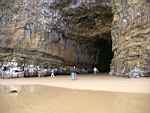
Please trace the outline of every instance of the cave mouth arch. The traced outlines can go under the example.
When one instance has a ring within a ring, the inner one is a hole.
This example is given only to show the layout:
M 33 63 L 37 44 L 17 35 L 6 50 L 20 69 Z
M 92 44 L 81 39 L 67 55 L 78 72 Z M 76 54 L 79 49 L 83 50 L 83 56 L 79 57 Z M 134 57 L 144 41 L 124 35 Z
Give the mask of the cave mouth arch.
M 110 33 L 108 34 L 107 35 L 107 39 L 106 37 L 104 38 L 100 38 L 96 39 L 95 45 L 97 50 L 96 55 L 96 66 L 99 70 L 100 73 L 105 73 L 106 71 L 106 73 L 110 72 L 111 62 L 113 58 L 112 44 L 111 33 Z

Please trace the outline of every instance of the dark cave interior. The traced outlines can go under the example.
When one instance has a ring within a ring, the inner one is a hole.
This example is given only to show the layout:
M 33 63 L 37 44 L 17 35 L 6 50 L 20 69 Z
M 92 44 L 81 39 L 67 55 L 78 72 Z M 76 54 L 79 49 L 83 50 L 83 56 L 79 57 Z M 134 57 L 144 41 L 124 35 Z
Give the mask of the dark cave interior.
M 112 42 L 111 38 L 107 39 L 103 38 L 105 39 L 97 39 L 95 44 L 97 49 L 96 60 L 96 65 L 99 70 L 99 72 L 103 72 L 101 73 L 105 72 L 109 72 L 110 71 L 110 67 L 111 61 L 113 57 L 112 46 Z

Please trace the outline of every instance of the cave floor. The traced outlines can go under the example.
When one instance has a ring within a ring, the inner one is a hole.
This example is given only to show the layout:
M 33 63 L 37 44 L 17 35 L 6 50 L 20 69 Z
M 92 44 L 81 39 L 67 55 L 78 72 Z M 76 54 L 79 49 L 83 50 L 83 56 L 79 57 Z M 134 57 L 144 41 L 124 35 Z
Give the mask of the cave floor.
M 65 88 L 74 89 L 85 90 L 104 91 L 117 92 L 136 93 L 150 93 L 150 77 L 140 78 L 126 78 L 120 77 L 110 76 L 107 74 L 99 74 L 97 75 L 77 75 L 77 80 L 71 80 L 69 75 L 67 76 L 57 76 L 54 78 L 47 77 L 35 78 L 23 78 L 5 79 L 0 79 L 0 85 L 41 85 L 48 86 Z

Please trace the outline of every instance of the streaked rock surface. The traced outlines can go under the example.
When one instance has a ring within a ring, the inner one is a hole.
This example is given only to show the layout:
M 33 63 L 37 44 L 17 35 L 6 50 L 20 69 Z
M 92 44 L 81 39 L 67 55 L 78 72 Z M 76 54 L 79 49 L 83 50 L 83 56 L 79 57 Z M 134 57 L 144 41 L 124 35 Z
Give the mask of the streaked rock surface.
M 112 69 L 115 73 L 126 74 L 128 73 L 137 66 L 145 73 L 147 73 L 150 69 L 150 57 L 149 59 L 150 53 L 150 37 L 149 39 L 150 33 L 150 1 L 148 0 L 113 0 L 113 11 L 114 15 L 112 29 L 112 37 L 113 45 L 114 57 L 112 63 Z
M 1 60 L 12 59 L 13 56 L 18 57 L 18 59 L 26 59 L 30 62 L 34 63 L 38 61 L 39 62 L 45 62 L 51 64 L 89 64 L 87 65 L 95 64 L 96 60 L 96 48 L 94 44 L 95 39 L 103 37 L 103 34 L 110 33 L 111 25 L 111 21 L 112 17 L 110 0 L 104 0 L 100 2 L 99 0 L 1 0 L 0 3 L 0 54 Z
M 37 62 L 42 65 L 47 63 L 49 65 L 53 64 L 56 65 L 63 64 L 72 65 L 76 64 L 87 65 L 93 65 L 97 63 L 97 55 L 104 54 L 104 52 L 100 53 L 100 46 L 95 46 L 95 43 L 102 39 L 108 40 L 109 43 L 112 37 L 112 48 L 114 55 L 111 65 L 111 70 L 114 74 L 119 75 L 121 74 L 126 75 L 130 72 L 137 66 L 142 71 L 147 74 L 150 69 L 150 45 L 149 47 L 150 39 L 149 40 L 150 32 L 150 4 L 149 0 L 82 0 L 1 0 L 0 3 L 0 60 L 8 60 L 15 56 L 20 60 L 32 63 L 37 64 Z M 104 57 L 106 58 L 108 53 Z M 100 65 L 102 68 L 103 64 Z M 111 32 L 111 36 L 109 35 Z M 108 68 L 109 62 L 107 66 Z

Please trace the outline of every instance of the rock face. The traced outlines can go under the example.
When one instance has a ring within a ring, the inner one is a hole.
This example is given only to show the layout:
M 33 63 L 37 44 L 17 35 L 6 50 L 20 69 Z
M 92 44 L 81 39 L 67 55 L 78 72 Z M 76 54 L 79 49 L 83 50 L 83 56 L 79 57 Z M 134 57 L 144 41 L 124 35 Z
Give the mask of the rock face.
M 112 14 L 111 12 L 110 1 L 103 1 L 99 2 L 98 0 L 0 0 L 0 60 L 9 60 L 13 58 L 13 57 L 17 57 L 21 62 L 25 62 L 37 64 L 45 64 L 45 63 L 49 65 L 54 64 L 89 64 L 87 65 L 95 64 L 96 60 L 96 54 L 97 50 L 92 40 L 96 37 L 102 37 L 104 33 L 110 32 L 111 24 L 111 20 Z M 104 16 L 108 17 L 108 19 L 103 19 Z
M 112 61 L 112 66 L 111 66 L 113 74 L 122 74 L 124 75 L 128 73 L 136 66 L 137 66 L 143 71 L 146 73 L 150 70 L 150 36 L 150 1 L 148 0 L 113 0 L 113 11 L 114 15 L 112 29 L 112 37 L 113 45 L 114 57 Z
M 17 57 L 18 61 L 40 65 L 57 65 L 61 64 L 66 65 L 73 65 L 77 64 L 86 65 L 92 65 L 97 64 L 97 62 L 101 63 L 100 66 L 106 68 L 103 64 L 107 64 L 106 67 L 108 67 L 110 63 L 110 59 L 112 58 L 112 54 L 110 49 L 108 53 L 104 51 L 107 47 L 111 48 L 111 41 L 112 43 L 112 48 L 114 55 L 111 65 L 111 71 L 114 74 L 119 74 L 126 75 L 131 72 L 136 65 L 142 71 L 146 73 L 150 70 L 150 44 L 149 46 L 150 40 L 150 0 L 111 0 L 89 0 L 0 0 L 0 60 L 4 61 L 12 59 L 13 57 Z M 109 42 L 108 47 L 102 42 Z M 106 60 L 98 60 L 103 57 Z M 98 47 L 94 44 L 99 42 Z M 111 36 L 109 35 L 111 32 Z

